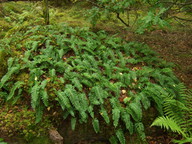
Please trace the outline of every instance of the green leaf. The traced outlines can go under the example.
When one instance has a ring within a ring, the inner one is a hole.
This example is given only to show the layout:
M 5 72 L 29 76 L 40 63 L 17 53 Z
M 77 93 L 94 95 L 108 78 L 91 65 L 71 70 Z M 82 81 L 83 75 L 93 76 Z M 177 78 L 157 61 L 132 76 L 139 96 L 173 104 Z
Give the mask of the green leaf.
M 76 122 L 77 122 L 76 118 L 71 118 L 71 126 L 72 130 L 75 130 Z
M 142 110 L 139 104 L 135 103 L 131 103 L 129 106 L 129 107 L 131 111 L 131 113 L 130 113 L 134 120 L 137 121 L 141 121 L 142 115 Z
M 125 139 L 124 134 L 122 129 L 118 129 L 116 132 L 116 135 L 121 144 L 125 144 Z
M 11 67 L 7 73 L 3 76 L 0 82 L 0 88 L 2 88 L 7 81 L 11 78 L 11 75 L 18 71 L 20 67 L 18 64 L 17 66 L 13 67 Z
M 107 124 L 111 123 L 110 122 L 110 121 L 107 111 L 102 107 L 101 106 L 100 114 L 104 119 Z
M 36 106 L 38 106 L 39 102 L 39 91 L 40 87 L 36 81 L 35 85 L 31 88 L 31 95 L 32 101 L 31 102 L 33 110 L 34 108 L 35 110 Z
M 119 123 L 120 114 L 120 110 L 117 108 L 116 108 L 112 110 L 112 118 L 114 122 L 113 123 L 114 126 L 117 127 Z
M 111 144 L 118 144 L 118 141 L 116 137 L 115 136 L 111 136 L 109 140 Z
M 97 134 L 99 131 L 99 123 L 98 118 L 97 120 L 96 118 L 92 120 L 92 124 L 95 131 Z
M 25 83 L 21 81 L 17 81 L 11 89 L 11 90 L 7 98 L 7 102 L 9 100 L 14 96 L 16 89 L 18 89 Z
M 36 124 L 40 122 L 42 118 L 43 114 L 43 106 L 42 105 L 38 105 L 36 108 L 36 123 L 35 121 Z

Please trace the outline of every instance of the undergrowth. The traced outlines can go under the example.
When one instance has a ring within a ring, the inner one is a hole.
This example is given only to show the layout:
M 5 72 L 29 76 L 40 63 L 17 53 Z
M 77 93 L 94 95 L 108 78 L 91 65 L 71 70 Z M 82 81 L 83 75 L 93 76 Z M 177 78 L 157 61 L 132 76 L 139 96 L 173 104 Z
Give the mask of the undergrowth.
M 101 119 L 96 116 L 100 115 L 107 124 L 113 127 L 114 131 L 109 140 L 112 143 L 117 143 L 126 144 L 124 133 L 128 130 L 130 134 L 137 133 L 143 141 L 145 139 L 144 126 L 142 122 L 142 111 L 147 109 L 154 105 L 161 114 L 163 114 L 162 104 L 164 99 L 170 94 L 175 98 L 179 97 L 177 85 L 179 82 L 172 72 L 170 64 L 158 58 L 156 54 L 147 46 L 143 44 L 135 42 L 127 42 L 115 36 L 110 37 L 103 31 L 94 33 L 82 28 L 72 28 L 60 23 L 59 25 L 39 26 L 34 26 L 29 28 L 25 31 L 17 31 L 12 37 L 4 38 L 0 42 L 4 49 L 16 50 L 15 56 L 10 57 L 7 62 L 8 67 L 7 72 L 2 78 L 0 82 L 1 96 L 5 101 L 13 104 L 17 103 L 17 99 L 31 99 L 31 108 L 36 111 L 36 123 L 40 122 L 45 108 L 49 108 L 54 105 L 59 105 L 63 112 L 64 118 L 71 117 L 71 123 L 72 129 L 75 129 L 76 123 L 86 123 L 91 116 L 93 127 L 97 134 L 100 130 Z
M 183 137 L 182 138 L 181 140 L 173 140 L 173 142 L 181 144 L 187 143 L 191 143 L 192 141 L 192 96 L 192 90 L 187 90 L 184 85 L 179 85 L 179 92 L 181 96 L 181 99 L 179 100 L 174 99 L 174 97 L 170 95 L 170 96 L 165 99 L 164 102 L 163 107 L 164 105 L 164 111 L 165 115 L 156 119 L 155 120 L 152 124 L 152 126 L 159 126 L 168 130 L 170 130 L 179 134 Z

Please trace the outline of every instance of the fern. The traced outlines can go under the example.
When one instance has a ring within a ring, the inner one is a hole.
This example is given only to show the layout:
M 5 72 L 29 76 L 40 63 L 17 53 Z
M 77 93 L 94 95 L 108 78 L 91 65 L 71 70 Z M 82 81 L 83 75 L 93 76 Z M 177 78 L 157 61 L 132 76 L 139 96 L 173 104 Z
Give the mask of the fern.
M 39 104 L 36 108 L 35 111 L 36 109 L 36 121 L 34 122 L 38 123 L 42 120 L 43 112 L 43 106 Z
M 16 90 L 17 89 L 21 88 L 21 86 L 25 83 L 21 81 L 17 81 L 11 89 L 9 94 L 7 98 L 7 102 L 9 100 L 13 97 Z
M 170 130 L 179 134 L 185 139 L 183 140 L 175 140 L 175 142 L 181 143 L 192 142 L 191 140 L 192 128 L 191 130 L 192 124 L 192 113 L 191 106 L 192 108 L 191 98 L 191 94 L 192 94 L 191 90 L 186 90 L 185 86 L 181 84 L 179 86 L 178 84 L 179 92 L 180 96 L 181 94 L 182 101 L 175 100 L 173 96 L 170 96 L 165 99 L 164 104 L 164 108 L 165 116 L 159 117 L 156 119 L 154 121 L 151 126 L 159 126 L 168 130 Z
M 140 106 L 141 105 L 136 103 L 132 103 L 129 105 L 130 111 L 130 113 L 134 120 L 138 122 L 139 121 L 141 121 L 142 117 L 142 110 Z
M 5 41 L 1 39 L 0 42 L 4 41 L 5 44 L 0 44 L 5 50 L 7 44 L 8 48 L 16 47 L 22 55 L 17 58 L 10 58 L 8 61 L 8 72 L 0 80 L 1 97 L 14 103 L 22 96 L 24 92 L 31 96 L 31 103 L 32 107 L 36 112 L 36 122 L 40 122 L 45 108 L 59 105 L 63 111 L 63 115 L 64 119 L 71 117 L 71 126 L 74 130 L 77 122 L 83 123 L 88 123 L 91 116 L 93 128 L 96 133 L 100 132 L 99 126 L 103 121 L 95 116 L 101 116 L 104 122 L 110 126 L 112 130 L 110 135 L 117 135 L 110 138 L 110 143 L 126 143 L 124 135 L 128 130 L 131 135 L 135 132 L 139 135 L 142 140 L 145 136 L 142 121 L 142 109 L 148 110 L 153 102 L 159 112 L 163 114 L 163 101 L 167 98 L 169 93 L 174 94 L 170 101 L 171 105 L 165 106 L 164 111 L 166 115 L 177 121 L 178 117 L 186 111 L 181 102 L 188 101 L 187 107 L 191 107 L 189 102 L 184 94 L 176 95 L 178 89 L 177 85 L 179 82 L 173 75 L 169 67 L 162 61 L 158 58 L 154 57 L 155 55 L 148 47 L 142 44 L 134 42 L 128 43 L 114 36 L 110 37 L 104 32 L 93 33 L 83 29 L 69 27 L 62 25 L 51 25 L 47 26 L 35 26 L 27 28 Z M 184 131 L 191 130 L 191 128 L 186 128 L 186 124 L 190 127 L 191 121 L 185 123 L 186 117 L 179 124 Z M 27 73 L 28 77 L 19 80 L 22 73 Z M 176 106 L 177 112 L 171 114 L 169 110 Z M 188 116 L 191 116 L 191 111 L 187 110 Z M 14 43 L 18 43 L 17 47 Z M 161 65 L 161 69 L 157 68 Z M 182 112 L 178 111 L 182 108 Z
M 125 110 L 121 112 L 121 116 L 123 121 L 125 124 L 127 130 L 129 130 L 129 133 L 132 134 L 133 134 L 133 129 L 134 131 L 133 125 L 133 121 L 132 123 L 130 115 L 127 110 Z
M 144 127 L 143 123 L 139 122 L 140 123 L 135 123 L 135 127 L 136 131 L 142 140 L 145 141 L 145 136 Z
M 76 118 L 71 118 L 71 126 L 72 130 L 75 130 L 75 127 L 77 122 Z
M 120 110 L 118 108 L 114 108 L 112 111 L 112 118 L 114 122 L 113 123 L 114 126 L 117 127 L 119 123 L 120 114 Z
M 5 74 L 2 78 L 0 82 L 0 88 L 2 88 L 5 83 L 11 78 L 11 75 L 15 73 L 19 70 L 20 66 L 18 65 L 14 67 L 11 67 L 7 73 L 8 74 Z
M 38 83 L 36 81 L 35 85 L 31 88 L 31 100 L 32 98 L 31 103 L 33 109 L 36 109 L 37 105 L 38 106 L 40 98 L 39 100 L 40 96 L 39 98 L 39 91 L 40 87 Z
M 100 114 L 104 119 L 107 124 L 111 123 L 110 122 L 110 121 L 107 111 L 103 108 L 105 107 L 101 107 Z
M 97 134 L 99 131 L 99 123 L 98 119 L 94 118 L 96 119 L 93 119 L 92 124 L 95 131 Z
M 48 106 L 48 99 L 49 99 L 47 91 L 45 88 L 47 84 L 47 80 L 45 80 L 41 82 L 41 85 L 40 94 L 43 102 L 46 107 Z
M 155 120 L 152 124 L 151 126 L 161 126 L 159 127 L 164 128 L 168 130 L 170 129 L 171 131 L 176 132 L 183 135 L 185 137 L 186 137 L 185 133 L 183 131 L 177 123 L 177 121 L 176 123 L 173 119 L 166 116 L 167 117 L 162 116 L 164 117 L 160 117 L 156 119 Z
M 56 93 L 59 99 L 59 102 L 63 110 L 65 110 L 65 108 L 70 109 L 72 108 L 71 104 L 68 97 L 66 96 L 65 96 L 64 92 L 58 91 Z
M 121 144 L 125 144 L 125 139 L 124 134 L 122 129 L 118 129 L 116 132 L 116 135 Z
M 111 144 L 118 144 L 118 141 L 116 137 L 115 136 L 111 136 L 109 140 Z

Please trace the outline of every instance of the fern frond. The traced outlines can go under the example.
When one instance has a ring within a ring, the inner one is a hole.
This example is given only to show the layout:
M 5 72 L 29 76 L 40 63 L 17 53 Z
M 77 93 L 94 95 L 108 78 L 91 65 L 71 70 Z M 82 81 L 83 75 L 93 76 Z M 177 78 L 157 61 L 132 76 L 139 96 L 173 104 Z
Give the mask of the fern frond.
M 100 129 L 99 127 L 99 123 L 98 119 L 94 118 L 92 121 L 92 124 L 94 129 L 96 133 L 98 133 Z
M 40 94 L 43 102 L 45 106 L 48 106 L 48 97 L 49 99 L 47 91 L 45 88 L 47 84 L 47 82 L 49 81 L 45 80 L 43 82 L 42 80 L 40 87 L 41 87 L 40 90 Z
M 10 68 L 8 72 L 3 76 L 0 82 L 0 88 L 2 88 L 5 83 L 10 79 L 12 74 L 16 73 L 20 68 L 20 65 L 16 65 L 16 66 Z
M 39 104 L 36 108 L 35 110 L 36 112 L 36 119 L 35 123 L 39 123 L 41 121 L 43 114 L 43 106 Z
M 72 130 L 75 130 L 75 127 L 77 122 L 76 118 L 71 118 L 71 126 Z
M 113 110 L 112 108 L 112 115 L 113 123 L 114 127 L 117 127 L 119 123 L 120 115 L 120 110 L 118 108 L 114 108 Z
M 65 110 L 65 108 L 70 109 L 72 108 L 70 107 L 72 107 L 70 102 L 67 96 L 65 96 L 64 92 L 60 91 L 57 91 L 56 93 L 59 99 L 59 102 L 63 110 Z
M 141 121 L 142 117 L 142 110 L 140 106 L 141 105 L 139 105 L 136 103 L 132 103 L 129 105 L 130 111 L 130 113 L 134 120 L 138 122 L 139 121 Z
M 40 96 L 39 98 L 39 91 L 40 87 L 38 83 L 36 81 L 35 85 L 31 88 L 31 100 L 32 98 L 31 103 L 33 109 L 36 109 L 37 105 L 38 106 L 40 98 L 39 100 Z
M 16 90 L 17 89 L 18 89 L 25 83 L 21 81 L 17 81 L 11 89 L 9 94 L 7 98 L 7 101 L 11 99 L 13 97 Z
M 125 144 L 125 139 L 124 134 L 122 129 L 118 129 L 116 132 L 116 135 L 121 144 Z
M 104 107 L 101 107 L 100 114 L 104 119 L 107 124 L 111 123 L 110 122 L 110 120 L 107 112 Z
M 116 137 L 115 136 L 111 136 L 109 140 L 111 144 L 118 144 L 118 141 Z
M 143 123 L 139 122 L 140 123 L 135 123 L 135 128 L 138 134 L 142 140 L 145 140 L 145 136 L 144 127 Z
M 123 121 L 125 124 L 127 130 L 129 130 L 129 133 L 132 134 L 133 134 L 133 122 L 131 120 L 130 115 L 127 110 L 125 110 L 121 112 L 121 117 Z
M 181 128 L 173 119 L 166 116 L 167 117 L 161 116 L 163 117 L 160 117 L 156 119 L 155 120 L 152 124 L 151 126 L 161 126 L 159 127 L 164 128 L 168 130 L 170 129 L 171 131 L 176 132 L 183 135 L 184 137 L 188 137 L 186 135 Z

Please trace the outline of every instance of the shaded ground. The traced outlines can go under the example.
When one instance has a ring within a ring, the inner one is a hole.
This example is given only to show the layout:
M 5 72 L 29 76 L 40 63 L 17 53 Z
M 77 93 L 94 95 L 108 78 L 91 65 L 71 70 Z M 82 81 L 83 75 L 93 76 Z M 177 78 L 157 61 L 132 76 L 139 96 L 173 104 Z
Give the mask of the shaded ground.
M 128 33 L 125 37 L 126 40 L 134 41 L 135 40 L 146 43 L 147 44 L 151 47 L 157 52 L 159 53 L 162 58 L 169 62 L 173 62 L 176 66 L 174 69 L 174 71 L 178 78 L 183 82 L 190 88 L 192 88 L 192 29 L 185 29 L 182 31 L 180 30 L 172 32 L 173 31 L 165 31 L 157 30 L 147 34 L 143 35 L 137 35 L 130 33 Z

